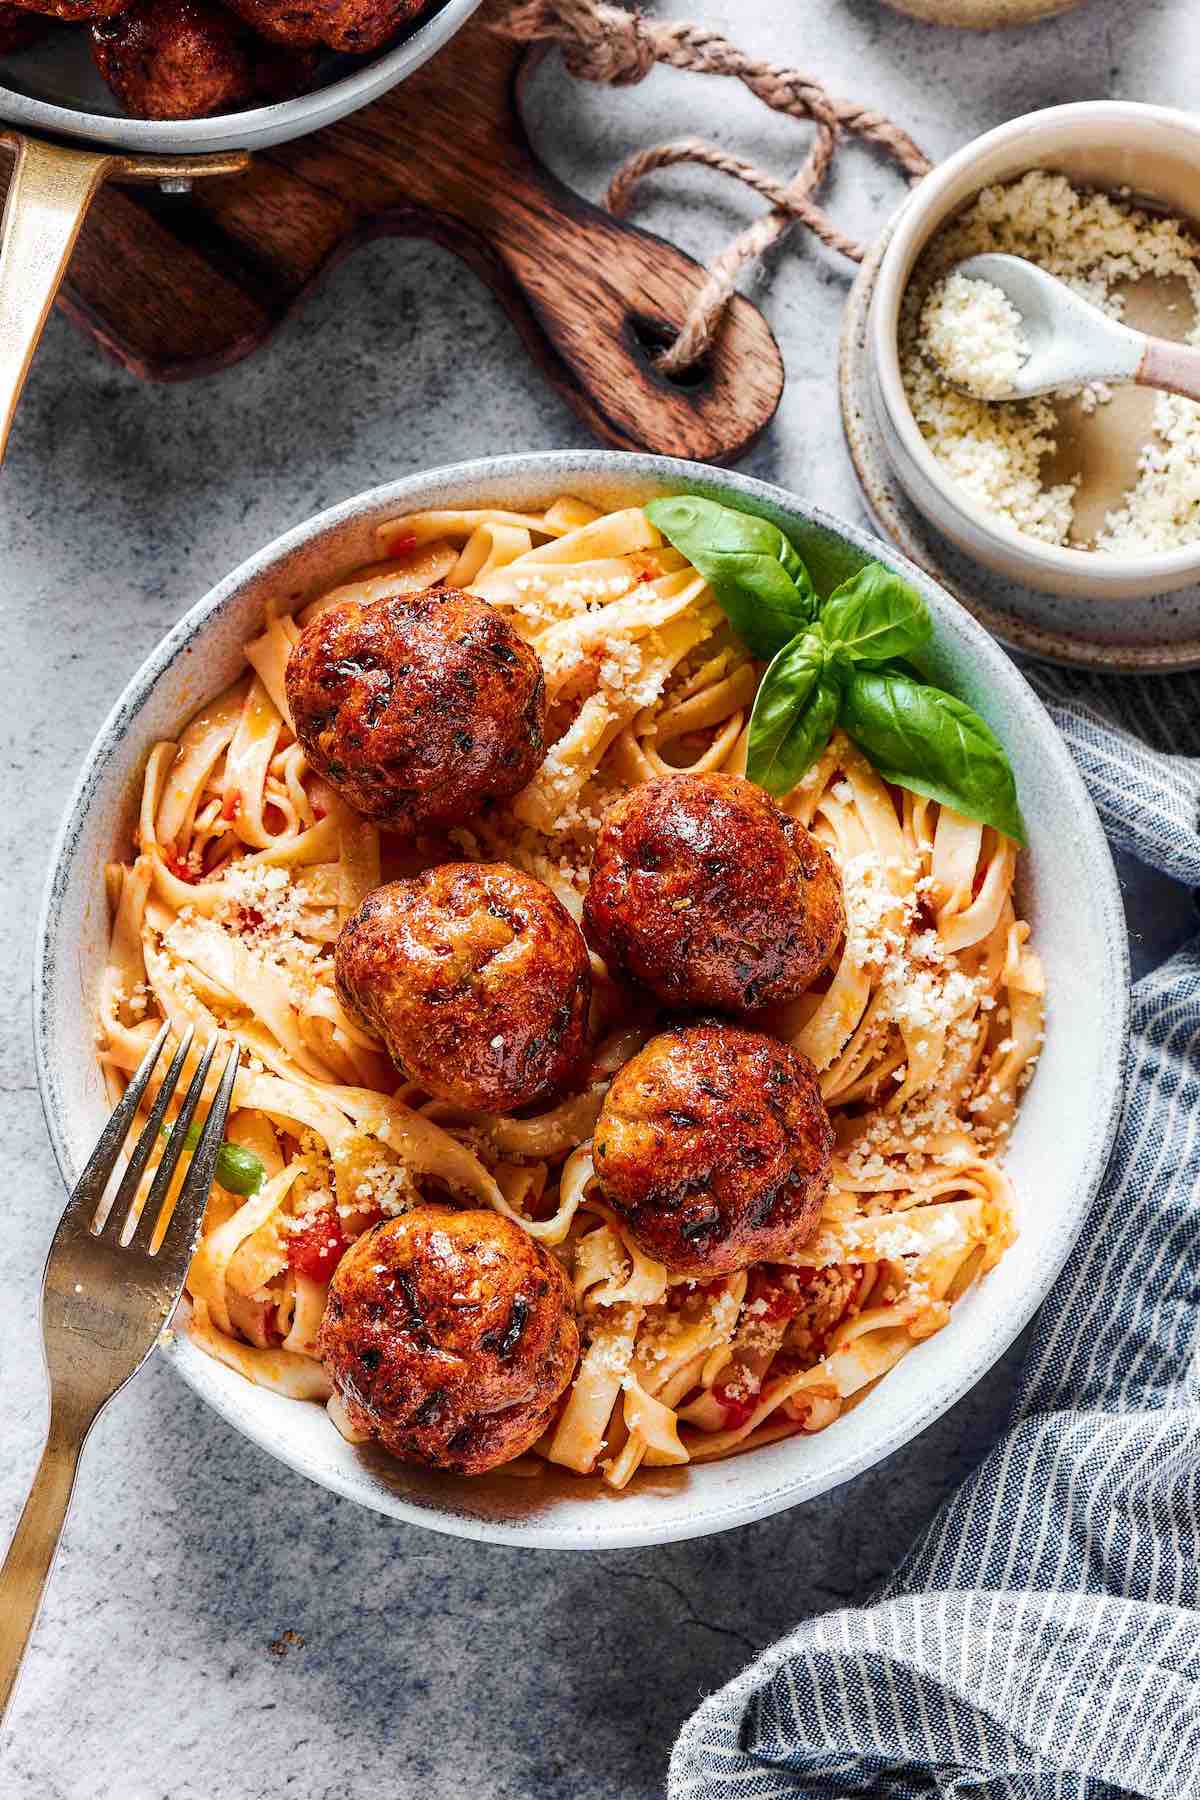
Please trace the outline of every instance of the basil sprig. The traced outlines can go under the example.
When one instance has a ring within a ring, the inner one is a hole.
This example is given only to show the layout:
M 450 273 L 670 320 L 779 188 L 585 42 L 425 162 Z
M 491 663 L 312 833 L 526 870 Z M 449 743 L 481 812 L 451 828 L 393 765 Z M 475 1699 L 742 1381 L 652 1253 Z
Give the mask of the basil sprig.
M 1011 765 L 1001 744 L 982 718 L 951 694 L 921 681 L 905 660 L 930 643 L 933 622 L 924 601 L 912 587 L 880 563 L 865 564 L 825 599 L 820 599 L 794 546 L 770 522 L 694 496 L 652 501 L 645 510 L 651 521 L 707 580 L 734 629 L 755 656 L 770 661 L 755 700 L 748 733 L 747 776 L 775 796 L 790 792 L 820 755 L 839 725 L 888 783 L 928 796 L 1023 843 L 1025 837 Z

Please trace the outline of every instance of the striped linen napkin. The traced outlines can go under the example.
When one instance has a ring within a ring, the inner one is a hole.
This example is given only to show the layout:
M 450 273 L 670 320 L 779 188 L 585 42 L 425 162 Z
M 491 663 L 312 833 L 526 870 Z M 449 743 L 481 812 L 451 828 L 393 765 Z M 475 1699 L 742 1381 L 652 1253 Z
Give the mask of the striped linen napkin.
M 989 1800 L 1105 1800 L 1127 1794 L 1173 1800 L 1200 1798 L 1200 1375 L 1194 1357 L 1200 1277 L 1200 936 L 1135 987 L 1132 1048 L 1124 1113 L 1108 1174 L 1073 1254 L 1039 1313 L 1006 1435 L 936 1518 L 872 1605 L 807 1621 L 701 1706 L 676 1742 L 669 1779 L 670 1800 L 968 1796 Z M 1118 680 L 1040 670 L 1032 677 L 1078 761 L 1112 843 L 1178 880 L 1200 888 L 1200 679 Z

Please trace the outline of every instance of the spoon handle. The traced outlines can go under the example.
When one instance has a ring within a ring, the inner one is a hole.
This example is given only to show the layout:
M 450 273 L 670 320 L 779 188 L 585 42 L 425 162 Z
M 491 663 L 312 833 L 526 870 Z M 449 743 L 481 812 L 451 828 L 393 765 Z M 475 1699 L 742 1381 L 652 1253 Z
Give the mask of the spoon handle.
M 1200 401 L 1200 349 L 1173 341 L 1151 336 L 1146 338 L 1143 356 L 1134 377 L 1136 384 L 1179 394 Z

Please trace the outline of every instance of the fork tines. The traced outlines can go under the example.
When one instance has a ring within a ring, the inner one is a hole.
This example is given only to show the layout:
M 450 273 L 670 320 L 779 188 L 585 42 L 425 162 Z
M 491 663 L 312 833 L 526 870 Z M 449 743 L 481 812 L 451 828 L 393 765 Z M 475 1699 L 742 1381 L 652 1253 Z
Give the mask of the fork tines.
M 130 1081 L 71 1197 L 74 1203 L 91 1206 L 90 1230 L 94 1236 L 149 1254 L 185 1246 L 188 1257 L 202 1218 L 228 1118 L 241 1049 L 234 1043 L 174 1205 L 168 1211 L 166 1204 L 210 1071 L 217 1046 L 215 1035 L 201 1056 L 169 1134 L 140 1214 L 132 1212 L 144 1173 L 162 1133 L 166 1114 L 195 1040 L 191 1025 L 182 1035 L 109 1208 L 101 1218 L 99 1208 L 136 1111 L 160 1057 L 171 1027 L 164 1024 Z

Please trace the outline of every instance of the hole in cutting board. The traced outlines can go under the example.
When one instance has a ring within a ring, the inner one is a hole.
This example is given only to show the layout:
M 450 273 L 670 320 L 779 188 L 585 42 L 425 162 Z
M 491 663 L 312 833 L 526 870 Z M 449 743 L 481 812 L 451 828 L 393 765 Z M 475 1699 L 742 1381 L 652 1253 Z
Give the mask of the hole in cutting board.
M 1042 463 L 1044 485 L 1050 486 L 1078 478 L 1069 544 L 1090 549 L 1109 512 L 1120 506 L 1137 479 L 1140 452 L 1151 438 L 1158 394 L 1153 390 L 1125 384 L 1113 387 L 1111 400 L 1086 413 L 1080 399 L 1056 400 L 1054 406 L 1059 422 L 1058 449 Z M 1124 299 L 1123 321 L 1135 329 L 1175 341 L 1186 341 L 1195 323 L 1195 309 L 1185 280 L 1180 276 L 1147 276 L 1114 285 L 1112 292 Z
M 650 366 L 653 374 L 673 386 L 686 390 L 695 390 L 709 378 L 708 356 L 678 373 L 665 373 L 658 367 L 657 358 L 671 347 L 679 334 L 667 321 L 640 314 L 630 313 L 629 326 L 636 346 Z

